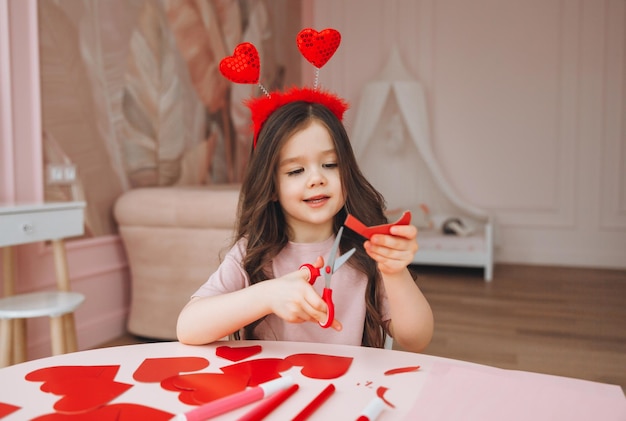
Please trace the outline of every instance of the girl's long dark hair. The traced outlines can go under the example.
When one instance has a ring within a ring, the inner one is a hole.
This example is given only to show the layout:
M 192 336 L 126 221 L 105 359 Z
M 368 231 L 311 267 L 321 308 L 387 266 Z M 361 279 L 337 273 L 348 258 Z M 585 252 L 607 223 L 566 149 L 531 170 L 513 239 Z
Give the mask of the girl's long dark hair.
M 243 265 L 252 285 L 273 277 L 271 270 L 271 260 L 288 244 L 289 232 L 281 207 L 277 200 L 277 169 L 281 148 L 293 134 L 305 128 L 314 120 L 326 126 L 334 143 L 346 201 L 344 208 L 334 217 L 333 229 L 335 233 L 344 223 L 349 212 L 368 226 L 386 223 L 384 198 L 366 179 L 359 169 L 347 134 L 343 125 L 330 110 L 320 104 L 303 102 L 292 102 L 275 111 L 264 124 L 259 134 L 256 148 L 252 152 L 240 195 L 236 241 L 242 238 L 247 238 L 247 247 Z M 362 345 L 383 348 L 387 332 L 382 320 L 381 307 L 382 299 L 380 285 L 382 281 L 375 262 L 366 254 L 362 245 L 364 238 L 345 228 L 340 247 L 342 253 L 353 247 L 357 250 L 348 263 L 368 277 L 365 296 L 366 314 Z M 254 338 L 253 331 L 261 319 L 243 328 L 247 339 Z

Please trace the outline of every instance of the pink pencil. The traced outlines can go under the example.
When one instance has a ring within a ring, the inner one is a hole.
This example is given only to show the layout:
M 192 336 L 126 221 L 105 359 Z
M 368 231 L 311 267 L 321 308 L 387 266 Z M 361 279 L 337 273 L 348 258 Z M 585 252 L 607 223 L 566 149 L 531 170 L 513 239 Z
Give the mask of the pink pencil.
M 250 403 L 267 397 L 294 384 L 292 376 L 286 376 L 270 381 L 240 392 L 212 401 L 185 413 L 176 415 L 173 419 L 175 421 L 201 421 L 212 418 L 235 409 L 242 407 Z
M 289 388 L 281 390 L 270 397 L 265 399 L 254 408 L 237 420 L 239 421 L 259 421 L 261 420 L 275 409 L 294 393 L 298 390 L 299 386 L 298 384 L 292 384 Z
M 331 383 L 315 398 L 297 415 L 291 421 L 303 421 L 307 419 L 311 414 L 321 406 L 324 401 L 326 401 L 335 390 L 335 386 Z

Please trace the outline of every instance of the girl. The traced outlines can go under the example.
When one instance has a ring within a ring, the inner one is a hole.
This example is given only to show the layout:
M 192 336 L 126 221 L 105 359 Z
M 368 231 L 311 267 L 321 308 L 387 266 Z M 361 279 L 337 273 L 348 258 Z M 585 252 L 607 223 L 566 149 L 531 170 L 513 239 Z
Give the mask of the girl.
M 368 241 L 345 227 L 339 255 L 354 247 L 358 251 L 333 275 L 332 283 L 335 319 L 330 329 L 322 329 L 317 322 L 326 320 L 327 307 L 320 294 L 325 282 L 321 276 L 311 287 L 308 268 L 298 269 L 305 262 L 321 269 L 337 234 L 349 212 L 368 226 L 386 223 L 383 198 L 365 178 L 358 168 L 345 128 L 335 113 L 321 103 L 295 99 L 273 111 L 260 127 L 241 190 L 235 242 L 218 269 L 194 295 L 179 315 L 177 333 L 179 340 L 187 344 L 206 344 L 243 330 L 243 338 L 319 342 L 383 347 L 387 335 L 391 335 L 402 348 L 408 351 L 421 351 L 429 344 L 433 330 L 433 317 L 430 307 L 407 268 L 417 250 L 417 230 L 413 225 L 393 226 L 390 235 L 375 235 Z

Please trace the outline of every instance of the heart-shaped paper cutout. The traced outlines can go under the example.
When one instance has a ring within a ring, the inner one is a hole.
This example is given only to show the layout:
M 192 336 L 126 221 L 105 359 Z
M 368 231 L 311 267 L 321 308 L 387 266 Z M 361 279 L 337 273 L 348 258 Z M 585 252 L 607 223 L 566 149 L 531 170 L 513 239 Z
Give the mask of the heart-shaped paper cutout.
M 80 414 L 80 416 L 72 414 L 51 413 L 33 418 L 33 421 L 66 421 L 73 420 L 77 421 L 82 420 L 115 421 L 129 421 L 140 420 L 163 421 L 171 420 L 175 415 L 155 408 L 142 405 L 129 403 L 119 403 L 105 406 L 86 413 Z
M 284 359 L 294 366 L 302 366 L 301 374 L 307 377 L 317 379 L 332 379 L 340 377 L 346 373 L 353 361 L 353 357 L 345 357 L 330 355 L 304 353 L 291 355 Z
M 168 357 L 164 358 L 146 358 L 133 374 L 134 379 L 141 382 L 152 382 L 156 383 L 160 382 L 164 379 L 177 375 L 182 372 L 192 372 L 201 370 L 209 366 L 209 361 L 201 357 Z
M 259 353 L 262 351 L 262 347 L 259 345 L 253 345 L 255 346 L 236 347 L 224 346 L 220 346 L 216 348 L 216 355 L 234 362 L 237 362 L 250 357 Z
M 341 35 L 337 30 L 330 28 L 325 29 L 319 32 L 311 28 L 304 28 L 298 35 L 296 39 L 298 48 L 304 57 L 317 68 L 323 67 L 333 55 L 339 46 L 341 41 Z
M 191 405 L 199 405 L 245 390 L 250 377 L 231 374 L 211 373 L 194 373 L 192 374 L 176 375 L 166 379 L 161 382 L 161 387 L 167 390 L 179 393 L 179 400 L 184 403 Z
M 249 378 L 248 386 L 256 386 L 262 383 L 281 377 L 280 372 L 286 371 L 292 367 L 292 364 L 282 359 L 276 358 L 262 358 L 238 363 L 220 368 L 223 373 L 241 376 L 248 376 Z
M 21 407 L 1 402 L 0 403 L 0 419 L 20 409 L 21 409 Z
M 28 373 L 25 377 L 27 381 L 43 382 L 40 388 L 42 391 L 62 396 L 54 405 L 54 409 L 60 412 L 71 413 L 77 413 L 90 411 L 106 404 L 129 389 L 133 385 L 113 381 L 119 369 L 119 365 L 113 366 L 60 366 L 44 368 Z
M 226 57 L 221 60 L 219 68 L 221 73 L 232 82 L 246 84 L 254 84 L 258 83 L 260 74 L 260 62 L 258 52 L 255 46 L 249 42 L 245 42 L 240 44 L 236 47 L 232 56 Z

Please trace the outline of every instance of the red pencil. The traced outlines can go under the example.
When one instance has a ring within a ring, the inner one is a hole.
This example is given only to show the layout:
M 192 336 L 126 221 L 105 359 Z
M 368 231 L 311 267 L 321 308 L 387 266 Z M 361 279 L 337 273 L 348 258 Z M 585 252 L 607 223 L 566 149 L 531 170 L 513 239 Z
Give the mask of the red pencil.
M 281 390 L 263 401 L 250 411 L 237 420 L 239 421 L 259 421 L 269 414 L 294 393 L 298 390 L 299 386 L 298 384 L 292 384 L 289 388 Z
M 328 399 L 335 390 L 335 386 L 331 383 L 315 398 L 297 415 L 291 421 L 303 421 L 307 419 L 311 414 L 321 406 L 324 401 Z

